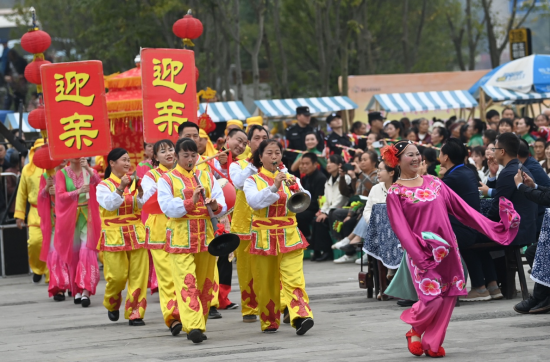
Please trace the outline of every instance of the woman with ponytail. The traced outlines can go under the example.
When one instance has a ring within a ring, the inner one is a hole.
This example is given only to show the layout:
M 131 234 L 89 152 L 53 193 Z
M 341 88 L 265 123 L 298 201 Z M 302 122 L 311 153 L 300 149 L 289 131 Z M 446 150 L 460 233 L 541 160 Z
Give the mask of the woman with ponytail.
M 467 295 L 466 285 L 455 235 L 447 214 L 454 215 L 461 223 L 486 235 L 491 239 L 503 245 L 508 245 L 513 241 L 517 233 L 520 219 L 511 202 L 504 198 L 500 199 L 500 222 L 492 222 L 471 207 L 435 176 L 418 174 L 422 158 L 416 146 L 410 141 L 400 141 L 392 145 L 384 147 L 381 152 L 384 162 L 391 167 L 397 167 L 398 180 L 388 188 L 387 203 L 387 210 L 391 226 L 406 253 L 402 263 L 408 266 L 419 301 L 402 313 L 401 319 L 413 327 L 406 334 L 409 351 L 418 356 L 425 354 L 431 357 L 445 357 L 445 351 L 442 346 L 448 324 L 458 296 Z M 401 295 L 391 294 L 397 298 Z
M 146 299 L 149 263 L 148 254 L 145 248 L 145 230 L 140 217 L 143 200 L 143 191 L 140 185 L 136 185 L 135 191 L 130 191 L 131 180 L 127 175 L 131 165 L 130 158 L 126 150 L 119 148 L 114 148 L 109 154 L 107 158 L 108 165 L 105 172 L 105 179 L 97 187 L 97 197 L 101 219 L 101 234 L 98 247 L 103 252 L 104 266 L 104 276 L 107 281 L 103 305 L 108 309 L 108 316 L 111 321 L 117 321 L 119 317 L 119 309 L 122 303 L 121 293 L 128 282 L 128 288 L 125 305 L 125 318 L 129 320 L 129 325 L 134 326 L 146 325 L 143 320 L 147 303 Z

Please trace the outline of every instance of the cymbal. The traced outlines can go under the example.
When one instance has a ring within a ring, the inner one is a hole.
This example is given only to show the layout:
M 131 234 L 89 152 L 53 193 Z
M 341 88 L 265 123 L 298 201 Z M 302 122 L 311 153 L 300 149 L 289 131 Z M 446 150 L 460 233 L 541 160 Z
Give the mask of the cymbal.
M 214 238 L 210 243 L 208 247 L 208 252 L 214 256 L 221 256 L 228 255 L 232 252 L 237 249 L 240 243 L 240 238 L 235 234 L 229 233 L 225 233 Z

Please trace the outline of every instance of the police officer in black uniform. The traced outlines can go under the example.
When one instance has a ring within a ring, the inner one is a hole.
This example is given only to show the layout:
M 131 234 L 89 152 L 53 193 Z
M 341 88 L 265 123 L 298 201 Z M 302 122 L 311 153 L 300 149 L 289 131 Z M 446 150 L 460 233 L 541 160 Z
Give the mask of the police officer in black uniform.
M 327 117 L 326 121 L 327 125 L 331 127 L 332 133 L 328 136 L 327 141 L 327 146 L 330 150 L 330 154 L 334 154 L 341 155 L 343 149 L 335 145 L 340 145 L 350 147 L 354 146 L 348 135 L 343 132 L 343 121 L 340 116 L 335 113 L 333 113 Z
M 296 107 L 296 114 L 297 124 L 287 128 L 285 132 L 285 135 L 287 143 L 287 148 L 304 151 L 308 149 L 305 144 L 305 138 L 306 134 L 313 132 L 315 133 L 319 142 L 318 148 L 321 152 L 324 147 L 324 141 L 319 135 L 310 125 L 311 115 L 309 107 L 305 106 Z M 298 154 L 294 152 L 285 152 L 283 159 L 286 166 L 289 170 L 298 155 Z

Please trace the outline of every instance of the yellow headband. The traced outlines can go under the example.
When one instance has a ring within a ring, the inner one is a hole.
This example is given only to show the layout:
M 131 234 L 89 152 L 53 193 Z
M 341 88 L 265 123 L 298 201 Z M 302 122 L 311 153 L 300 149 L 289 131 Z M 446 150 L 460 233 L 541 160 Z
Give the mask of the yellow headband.
M 239 120 L 230 120 L 228 121 L 227 122 L 226 127 L 233 125 L 237 125 L 240 129 L 243 129 L 243 122 Z
M 262 126 L 263 124 L 263 119 L 261 116 L 257 116 L 255 117 L 251 117 L 246 120 L 247 124 L 246 132 L 248 133 L 249 130 L 252 125 L 258 125 Z

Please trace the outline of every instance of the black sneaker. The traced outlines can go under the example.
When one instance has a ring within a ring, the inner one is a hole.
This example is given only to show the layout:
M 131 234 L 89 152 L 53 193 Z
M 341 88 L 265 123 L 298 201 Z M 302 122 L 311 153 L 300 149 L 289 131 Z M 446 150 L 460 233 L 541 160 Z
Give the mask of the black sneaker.
M 207 337 L 203 332 L 202 337 L 203 341 L 208 339 L 207 338 Z M 188 333 L 187 338 L 188 340 L 192 340 L 191 339 L 189 335 Z
M 82 299 L 80 296 L 79 298 L 75 297 L 74 300 L 74 304 L 80 304 L 82 303 Z
M 190 331 L 187 337 L 190 340 L 194 343 L 196 344 L 201 343 L 206 339 L 204 335 L 200 329 L 194 329 Z
M 546 297 L 546 298 L 531 309 L 529 310 L 529 314 L 542 314 L 550 312 L 550 296 L 548 297 Z
M 179 335 L 182 329 L 182 325 L 181 322 L 174 320 L 171 325 L 170 330 L 172 335 L 175 336 Z
M 532 309 L 539 304 L 536 299 L 532 296 L 530 296 L 529 299 L 521 301 L 520 303 L 516 304 L 513 308 L 517 313 L 524 314 L 529 314 L 531 309 Z
M 262 331 L 264 333 L 275 333 L 279 330 L 276 328 L 269 328 Z
M 253 323 L 257 321 L 257 316 L 255 315 L 244 315 L 243 318 L 243 322 L 246 323 Z
M 65 296 L 64 293 L 60 293 L 62 294 L 57 294 L 53 296 L 53 298 L 54 300 L 60 302 L 58 301 L 63 301 L 65 300 Z
M 209 319 L 218 319 L 222 318 L 222 316 L 215 307 L 210 307 L 209 314 Z
M 81 303 L 82 307 L 86 308 L 90 306 L 91 302 L 90 298 L 85 296 L 84 295 L 81 299 Z
M 415 301 L 409 300 L 398 300 L 397 303 L 398 306 L 405 307 L 410 307 L 416 303 Z M 457 299 L 458 301 L 458 298 Z
M 145 323 L 142 318 L 137 318 L 139 319 L 129 320 L 129 325 L 132 326 L 144 326 L 145 324 Z
M 233 310 L 238 308 L 239 306 L 239 305 L 235 303 L 231 303 L 224 309 L 229 310 Z
M 308 317 L 309 318 L 300 318 L 296 319 L 295 323 L 296 329 L 296 334 L 299 335 L 304 335 L 307 331 L 313 327 L 314 323 L 313 319 Z
M 111 321 L 115 322 L 118 321 L 119 317 L 119 311 L 117 310 L 112 312 L 110 311 L 108 311 L 108 317 Z
M 32 279 L 33 283 L 37 284 L 40 283 L 41 279 L 42 279 L 42 275 L 36 274 L 33 273 Z

